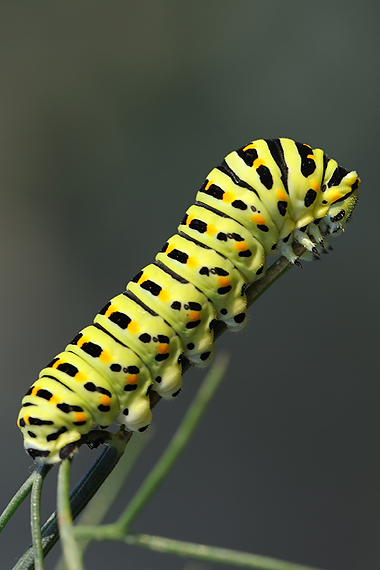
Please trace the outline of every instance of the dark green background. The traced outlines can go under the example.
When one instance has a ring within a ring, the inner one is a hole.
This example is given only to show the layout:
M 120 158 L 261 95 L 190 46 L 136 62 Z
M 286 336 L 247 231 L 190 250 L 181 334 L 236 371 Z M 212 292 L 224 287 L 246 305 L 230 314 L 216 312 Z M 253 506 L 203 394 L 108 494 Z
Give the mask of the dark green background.
M 229 373 L 189 448 L 134 529 L 140 531 L 259 553 L 334 570 L 371 570 L 378 567 L 380 548 L 379 302 L 379 11 L 378 1 L 238 0 L 86 2 L 2 2 L 0 8 L 0 239 L 1 358 L 1 502 L 3 506 L 32 469 L 15 424 L 20 399 L 42 368 L 142 266 L 146 265 L 172 233 L 208 172 L 229 152 L 256 138 L 286 136 L 322 148 L 348 169 L 357 169 L 362 179 L 359 205 L 345 236 L 333 242 L 335 252 L 301 270 L 294 268 L 252 308 L 249 328 L 239 335 L 227 334 L 217 343 L 233 355 Z M 141 467 L 120 499 L 120 508 L 164 447 L 204 375 L 195 369 L 186 375 L 184 393 L 176 403 L 162 403 L 154 412 L 157 434 Z M 203 570 L 205 566 L 112 544 L 94 544 L 88 568 L 178 569 Z M 27 504 L 1 536 L 1 566 L 8 569 L 29 541 Z M 54 503 L 55 469 L 49 476 L 43 513 L 48 514 Z M 76 477 L 97 454 L 84 449 L 76 463 Z

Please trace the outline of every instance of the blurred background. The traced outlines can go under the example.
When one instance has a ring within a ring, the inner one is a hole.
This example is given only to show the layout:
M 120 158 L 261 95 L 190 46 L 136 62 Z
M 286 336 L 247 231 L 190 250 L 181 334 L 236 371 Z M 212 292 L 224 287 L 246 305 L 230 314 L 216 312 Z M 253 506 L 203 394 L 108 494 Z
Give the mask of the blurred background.
M 377 149 L 379 133 L 379 2 L 370 1 L 239 0 L 143 1 L 21 2 L 0 3 L 0 180 L 1 426 L 1 509 L 33 469 L 15 424 L 21 398 L 40 371 L 135 273 L 151 260 L 175 229 L 209 171 L 228 153 L 256 138 L 290 137 L 322 149 L 348 169 L 357 169 L 362 179 L 359 205 L 345 236 L 333 241 L 334 251 L 319 262 L 292 269 L 251 308 L 249 328 L 239 334 L 224 334 L 216 346 L 232 353 L 229 372 L 191 444 L 133 530 L 267 555 L 331 570 L 369 570 L 377 567 L 380 553 L 380 390 L 377 358 L 379 311 L 379 203 Z M 116 516 L 166 445 L 204 375 L 194 369 L 186 374 L 183 395 L 173 404 L 162 402 L 154 411 L 156 436 L 111 515 Z M 110 562 L 136 569 L 203 569 L 207 566 L 109 543 L 98 544 L 90 550 L 87 568 L 103 568 Z M 2 533 L 1 566 L 9 569 L 30 541 L 27 503 Z M 50 472 L 44 493 L 44 516 L 54 507 L 57 468 Z M 75 462 L 74 478 L 79 478 L 99 452 L 83 449 Z M 47 568 L 52 568 L 56 553 L 47 558 Z

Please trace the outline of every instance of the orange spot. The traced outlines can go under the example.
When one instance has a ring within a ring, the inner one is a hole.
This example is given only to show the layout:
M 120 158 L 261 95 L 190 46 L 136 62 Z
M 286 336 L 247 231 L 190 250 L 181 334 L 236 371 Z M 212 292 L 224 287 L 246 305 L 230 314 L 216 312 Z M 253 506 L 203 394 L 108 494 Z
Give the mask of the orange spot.
M 37 393 L 40 388 L 40 386 L 36 385 L 35 385 L 32 390 L 31 394 L 29 395 L 34 396 L 36 396 Z
M 165 343 L 159 343 L 157 347 L 158 352 L 160 352 L 162 354 L 166 354 L 169 350 L 169 345 Z
M 86 419 L 86 414 L 83 412 L 75 412 L 74 419 L 75 422 L 86 422 L 87 418 Z
M 207 233 L 211 235 L 215 235 L 218 231 L 218 230 L 214 224 L 207 224 Z
M 208 190 L 210 186 L 214 183 L 212 180 L 209 180 L 206 185 L 205 188 L 206 192 Z
M 131 321 L 128 325 L 127 330 L 132 334 L 136 334 L 138 333 L 140 329 L 139 324 L 135 321 Z
M 190 256 L 187 261 L 187 263 L 188 267 L 193 268 L 197 267 L 199 264 L 198 260 L 194 257 Z
M 20 428 L 20 419 L 18 419 L 17 422 L 16 421 L 18 427 Z
M 186 221 L 186 225 L 188 225 L 188 227 L 195 218 L 195 216 L 193 215 L 188 215 Z
M 331 202 L 335 202 L 337 200 L 341 198 L 341 194 L 337 192 L 335 192 L 330 196 Z
M 138 375 L 136 374 L 130 374 L 128 377 L 128 384 L 137 384 L 138 382 Z
M 60 396 L 54 395 L 50 398 L 50 402 L 54 404 L 57 404 L 61 402 L 61 398 L 59 397 Z
M 166 302 L 171 298 L 169 292 L 165 290 L 161 290 L 158 296 L 158 297 L 161 301 Z
M 165 252 L 166 254 L 167 255 L 171 253 L 175 248 L 175 247 L 173 244 L 169 244 Z
M 244 251 L 248 249 L 247 244 L 243 241 L 239 242 L 237 242 L 234 247 L 238 251 Z
M 282 189 L 278 189 L 276 192 L 276 198 L 279 200 L 283 201 L 287 201 L 287 195 Z
M 258 158 L 256 159 L 255 159 L 252 166 L 256 169 L 257 169 L 261 166 L 266 164 L 265 163 L 263 159 Z
M 23 418 L 25 422 L 25 423 L 29 425 L 29 423 L 30 415 L 25 415 Z
M 111 304 L 107 310 L 105 314 L 105 317 L 109 318 L 110 315 L 117 310 L 116 306 Z
M 310 154 L 306 156 L 308 157 L 306 158 L 311 159 L 315 161 L 315 158 L 313 154 Z M 305 146 L 307 146 L 306 144 Z
M 100 396 L 100 401 L 103 406 L 110 406 L 111 402 L 111 400 L 109 396 L 103 394 L 103 395 Z
M 113 360 L 111 355 L 108 351 L 104 350 L 102 350 L 101 355 L 100 353 L 99 360 L 102 362 L 107 363 Z
M 196 321 L 200 319 L 201 315 L 202 314 L 198 311 L 191 311 L 188 313 L 188 317 L 190 321 Z
M 255 223 L 259 225 L 262 225 L 266 223 L 266 221 L 265 217 L 259 214 L 255 214 L 252 218 Z
M 245 148 L 244 146 L 243 151 L 247 151 L 245 150 L 256 148 L 254 144 L 252 143 L 248 144 Z
M 320 187 L 320 186 L 317 180 L 315 179 L 313 179 L 310 183 L 311 188 L 315 191 L 318 192 L 318 191 Z
M 218 283 L 223 287 L 225 287 L 229 285 L 230 283 L 230 278 L 225 276 L 223 276 L 218 278 Z
M 226 191 L 223 195 L 223 201 L 227 203 L 232 203 L 234 201 L 235 197 L 235 196 L 232 192 Z
M 60 364 L 64 364 L 65 363 L 63 359 L 58 359 L 52 366 L 52 368 L 57 369 Z
M 87 375 L 84 373 L 80 371 L 79 371 L 75 374 L 74 379 L 78 382 L 82 382 L 82 383 L 86 381 L 87 379 Z
M 88 343 L 90 339 L 89 338 L 88 336 L 84 335 L 78 340 L 77 345 L 80 349 L 83 345 L 84 344 Z

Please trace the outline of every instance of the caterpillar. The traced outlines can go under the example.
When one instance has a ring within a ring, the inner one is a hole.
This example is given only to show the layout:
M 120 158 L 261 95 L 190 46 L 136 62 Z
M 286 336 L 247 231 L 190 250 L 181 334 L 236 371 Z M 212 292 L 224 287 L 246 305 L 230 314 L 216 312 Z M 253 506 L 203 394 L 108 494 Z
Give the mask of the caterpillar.
M 210 172 L 178 227 L 178 233 L 169 238 L 152 263 L 145 267 L 128 283 L 124 292 L 110 300 L 96 315 L 93 323 L 82 330 L 42 371 L 23 399 L 17 423 L 24 436 L 24 446 L 29 455 L 39 463 L 56 463 L 67 457 L 84 434 L 98 426 L 104 428 L 115 422 L 129 430 L 143 432 L 148 426 L 152 417 L 149 394 L 152 389 L 164 398 L 175 398 L 181 390 L 184 356 L 195 366 L 207 366 L 212 360 L 214 349 L 213 329 L 217 320 L 223 321 L 231 331 L 241 330 L 247 323 L 246 287 L 265 274 L 267 256 L 278 252 L 294 264 L 301 265 L 292 248 L 294 241 L 306 247 L 306 256 L 316 257 L 328 247 L 325 236 L 342 232 L 356 205 L 360 180 L 356 172 L 344 169 L 322 151 L 286 138 L 256 140 L 231 153 Z

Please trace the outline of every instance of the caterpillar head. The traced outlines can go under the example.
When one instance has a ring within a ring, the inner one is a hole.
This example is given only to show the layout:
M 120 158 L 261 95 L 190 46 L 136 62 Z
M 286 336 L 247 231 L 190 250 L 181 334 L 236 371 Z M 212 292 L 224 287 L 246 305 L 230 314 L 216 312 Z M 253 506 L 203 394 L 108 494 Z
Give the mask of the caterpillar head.
M 344 231 L 345 226 L 350 220 L 358 200 L 358 188 L 360 183 L 360 179 L 355 171 L 352 171 L 345 176 L 342 181 L 337 190 L 342 190 L 347 188 L 347 193 L 333 202 L 323 220 L 326 226 L 326 231 L 323 233 L 336 235 Z

